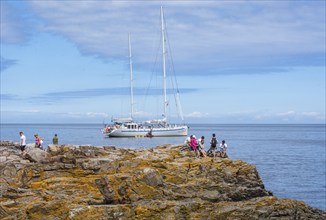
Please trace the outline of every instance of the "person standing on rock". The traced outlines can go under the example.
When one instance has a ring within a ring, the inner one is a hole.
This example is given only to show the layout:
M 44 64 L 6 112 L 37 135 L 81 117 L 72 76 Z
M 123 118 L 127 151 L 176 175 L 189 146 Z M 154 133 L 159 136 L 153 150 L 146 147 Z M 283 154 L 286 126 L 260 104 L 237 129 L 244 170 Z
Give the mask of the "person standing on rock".
M 18 134 L 20 134 L 20 147 L 21 151 L 24 151 L 26 146 L 26 138 L 23 132 L 22 131 Z
M 58 145 L 58 138 L 57 134 L 55 134 L 52 140 L 52 142 L 54 145 Z
M 198 150 L 197 147 L 197 142 L 195 134 L 194 136 L 193 134 L 190 142 L 191 149 L 195 152 L 195 157 L 199 158 L 200 155 Z
M 208 154 L 213 154 L 213 156 L 214 158 L 216 154 L 216 150 L 218 145 L 218 141 L 214 132 L 212 135 L 212 137 L 210 141 L 210 148 L 207 153 Z

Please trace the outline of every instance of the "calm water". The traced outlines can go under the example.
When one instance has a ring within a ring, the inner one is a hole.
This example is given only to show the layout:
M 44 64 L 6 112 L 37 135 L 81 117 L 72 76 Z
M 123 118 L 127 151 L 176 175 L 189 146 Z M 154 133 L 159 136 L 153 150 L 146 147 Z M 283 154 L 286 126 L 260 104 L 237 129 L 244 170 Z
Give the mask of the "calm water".
M 304 201 L 311 206 L 326 211 L 326 161 L 325 150 L 326 146 L 325 135 L 325 125 L 197 125 L 190 125 L 190 134 L 194 134 L 198 137 L 204 135 L 208 140 L 212 133 L 216 133 L 219 140 L 225 139 L 228 145 L 229 156 L 233 159 L 240 159 L 256 165 L 259 172 L 265 184 L 266 189 L 272 191 L 274 195 L 280 198 L 290 198 Z M 1 129 L 0 140 L 6 140 L 19 141 L 19 131 L 23 131 L 27 139 L 27 143 L 33 143 L 34 139 L 33 135 L 36 133 L 43 137 L 46 145 L 50 143 L 54 134 L 58 134 L 60 144 L 77 144 L 75 145 L 87 144 L 99 146 L 108 145 L 113 145 L 121 147 L 146 148 L 164 144 L 178 144 L 184 142 L 185 137 L 167 138 L 163 137 L 153 138 L 107 138 L 103 137 L 100 131 L 102 125 L 72 125 L 52 124 L 44 125 L 22 124 L 1 124 Z

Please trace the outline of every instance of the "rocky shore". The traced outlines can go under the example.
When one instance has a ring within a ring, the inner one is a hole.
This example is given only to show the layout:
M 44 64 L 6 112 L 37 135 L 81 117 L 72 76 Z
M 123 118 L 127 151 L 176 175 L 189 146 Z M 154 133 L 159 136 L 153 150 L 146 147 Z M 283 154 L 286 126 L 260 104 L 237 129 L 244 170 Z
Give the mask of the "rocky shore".
M 16 144 L 10 142 L 0 141 L 0 219 L 326 219 L 326 213 L 321 210 L 310 207 L 303 202 L 289 199 L 279 199 L 266 190 L 255 166 L 239 160 L 203 158 L 198 160 L 189 152 L 180 150 L 181 146 L 160 146 L 150 149 L 119 149 L 112 146 L 97 147 L 93 146 L 49 145 L 48 150 L 44 151 L 27 145 L 25 152 L 21 152 Z

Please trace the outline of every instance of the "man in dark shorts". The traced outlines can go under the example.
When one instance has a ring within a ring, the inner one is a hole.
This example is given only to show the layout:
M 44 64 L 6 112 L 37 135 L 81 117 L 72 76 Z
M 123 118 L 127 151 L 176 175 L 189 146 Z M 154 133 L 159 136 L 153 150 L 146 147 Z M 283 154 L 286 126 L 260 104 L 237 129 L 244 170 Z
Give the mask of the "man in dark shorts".
M 26 146 L 26 138 L 23 132 L 22 131 L 18 134 L 20 134 L 20 147 L 21 151 L 24 151 Z
M 208 155 L 212 154 L 214 158 L 216 154 L 216 150 L 218 145 L 218 141 L 214 132 L 212 135 L 212 137 L 210 141 L 210 148 L 207 152 L 207 156 Z

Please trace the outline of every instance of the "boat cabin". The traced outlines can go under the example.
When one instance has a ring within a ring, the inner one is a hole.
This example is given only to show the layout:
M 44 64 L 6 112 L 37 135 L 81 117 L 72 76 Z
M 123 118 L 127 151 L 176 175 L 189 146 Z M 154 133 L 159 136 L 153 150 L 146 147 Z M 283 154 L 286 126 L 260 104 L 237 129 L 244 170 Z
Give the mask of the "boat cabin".
M 131 129 L 138 129 L 139 127 L 137 123 L 126 123 L 125 126 L 126 128 Z

